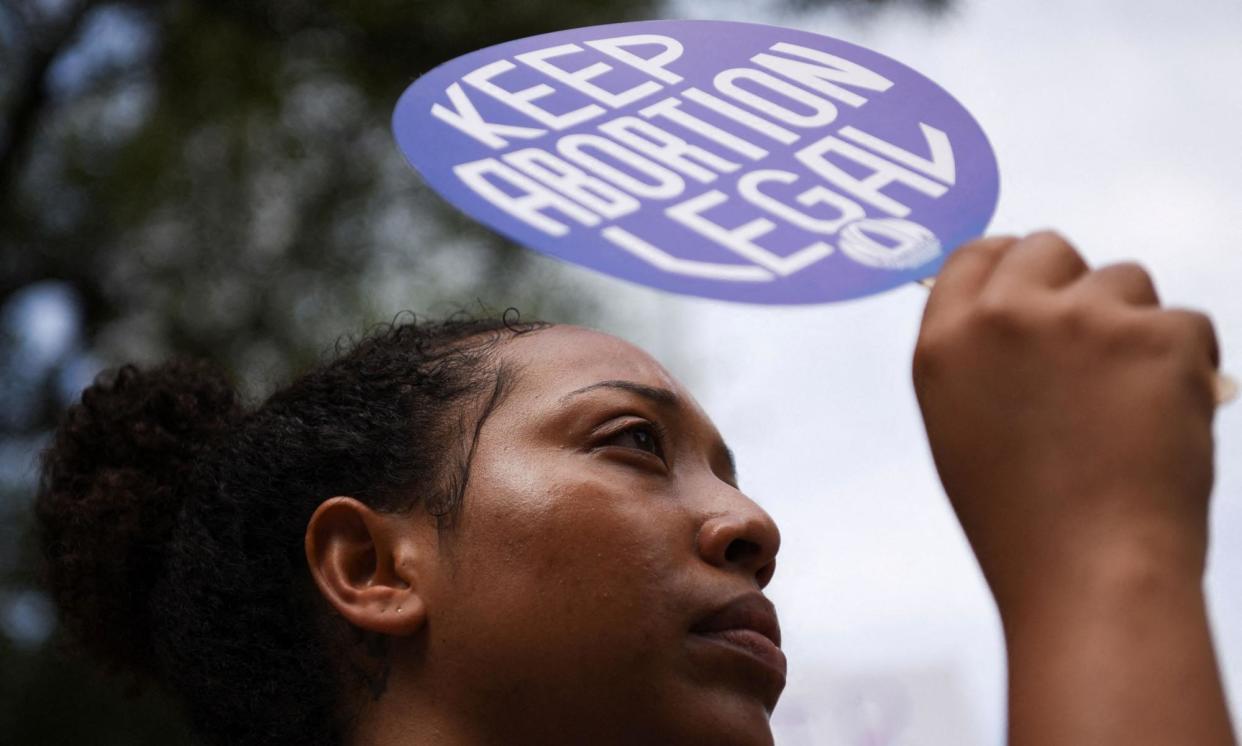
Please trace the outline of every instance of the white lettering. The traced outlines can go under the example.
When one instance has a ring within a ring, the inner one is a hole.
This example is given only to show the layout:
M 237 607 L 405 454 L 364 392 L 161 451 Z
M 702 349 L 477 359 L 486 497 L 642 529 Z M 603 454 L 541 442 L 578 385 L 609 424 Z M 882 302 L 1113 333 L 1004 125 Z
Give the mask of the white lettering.
M 675 257 L 624 229 L 617 226 L 609 226 L 601 231 L 603 237 L 625 250 L 663 271 L 688 276 L 716 280 L 743 282 L 770 281 L 775 278 L 772 274 L 760 267 L 748 264 L 725 264 L 699 261 Z
M 864 146 L 890 159 L 916 169 L 951 185 L 955 183 L 955 162 L 953 150 L 946 134 L 942 131 L 924 123 L 920 123 L 920 128 L 929 147 L 930 159 L 922 157 L 852 126 L 846 126 L 839 131 L 840 135 Z
M 882 76 L 849 60 L 817 50 L 786 43 L 778 43 L 772 46 L 771 50 L 815 61 L 818 65 L 761 53 L 751 58 L 752 62 L 782 75 L 811 89 L 832 97 L 854 107 L 859 107 L 867 101 L 865 97 L 837 85 L 833 81 L 844 83 L 868 90 L 884 92 L 894 84 Z
M 839 245 L 843 253 L 861 264 L 877 268 L 898 270 L 918 267 L 939 256 L 941 252 L 940 242 L 930 230 L 919 224 L 904 220 L 890 218 L 886 219 L 864 219 L 851 224 L 840 233 Z M 871 233 L 887 239 L 892 243 L 882 243 L 874 239 Z
M 765 72 L 748 68 L 733 68 L 721 72 L 714 79 L 714 84 L 722 93 L 755 109 L 771 115 L 789 125 L 805 128 L 825 127 L 836 119 L 838 111 L 833 103 Z M 737 80 L 748 80 L 786 99 L 801 103 L 812 111 L 808 114 L 798 113 L 766 97 L 738 85 Z
M 893 198 L 882 193 L 881 189 L 895 182 L 903 184 L 932 197 L 940 197 L 947 191 L 946 187 L 876 155 L 829 135 L 797 151 L 796 158 L 814 172 L 847 193 L 892 215 L 904 218 L 910 213 L 910 208 Z M 870 174 L 860 180 L 827 160 L 825 156 L 835 152 L 870 170 Z
M 667 199 L 679 196 L 684 191 L 685 181 L 676 173 L 644 157 L 605 137 L 589 134 L 572 134 L 558 140 L 557 149 L 561 155 L 617 186 L 641 198 L 658 199 Z M 586 152 L 588 148 L 605 154 L 651 179 L 653 183 L 644 182 Z
M 584 51 L 580 46 L 571 43 L 525 53 L 516 56 L 520 61 L 614 109 L 627 105 L 659 91 L 663 87 L 658 83 L 649 80 L 620 93 L 610 92 L 590 81 L 614 69 L 605 63 L 598 62 L 572 72 L 567 71 L 548 62 L 549 58 L 562 56 Z
M 795 133 L 697 88 L 688 88 L 681 93 L 685 98 L 701 105 L 771 138 L 786 145 L 796 142 L 801 137 Z
M 538 148 L 529 148 L 506 154 L 503 159 L 523 172 L 608 219 L 616 219 L 639 210 L 640 203 L 633 197 L 605 182 L 589 175 L 580 169 L 553 154 Z
M 519 126 L 490 123 L 484 121 L 458 83 L 453 83 L 445 91 L 455 109 L 450 109 L 438 103 L 433 105 L 431 112 L 436 118 L 473 137 L 494 149 L 502 148 L 509 145 L 504 136 L 525 139 L 534 139 L 545 134 L 546 130 Z
M 817 185 L 798 194 L 795 200 L 802 206 L 809 207 L 819 204 L 829 205 L 839 213 L 834 220 L 814 217 L 774 198 L 760 190 L 760 184 L 773 181 L 784 184 L 793 184 L 799 178 L 795 173 L 779 170 L 761 170 L 745 174 L 739 179 L 738 190 L 742 197 L 753 204 L 805 230 L 826 235 L 834 234 L 844 226 L 865 216 L 865 209 L 856 202 L 826 188 L 821 185 Z
M 756 264 L 783 276 L 792 274 L 831 254 L 834 248 L 818 240 L 786 256 L 779 256 L 753 242 L 771 231 L 777 226 L 766 218 L 757 218 L 732 229 L 728 229 L 704 217 L 702 213 L 728 201 L 726 195 L 718 190 L 712 190 L 699 196 L 673 206 L 666 210 L 667 214 L 690 229 L 714 241 Z
M 730 173 L 740 168 L 739 164 L 724 159 L 709 151 L 693 145 L 647 121 L 627 115 L 600 125 L 600 130 L 633 149 L 700 182 L 707 183 L 714 181 L 719 173 Z
M 638 112 L 646 118 L 662 117 L 679 125 L 688 130 L 753 160 L 759 160 L 768 155 L 768 151 L 748 141 L 688 113 L 680 108 L 681 101 L 671 96 Z
M 492 82 L 492 78 L 516 68 L 513 63 L 502 59 L 479 68 L 465 75 L 463 79 L 478 89 L 542 124 L 555 130 L 562 130 L 592 119 L 607 112 L 595 103 L 560 115 L 553 114 L 531 102 L 555 93 L 551 86 L 542 83 L 516 92 L 512 92 L 502 88 Z
M 553 208 L 586 226 L 594 226 L 600 222 L 599 217 L 576 203 L 550 190 L 493 157 L 458 165 L 453 170 L 460 179 L 480 196 L 496 207 L 547 234 L 558 237 L 565 235 L 569 229 L 566 225 L 542 214 L 541 210 Z M 523 193 L 511 196 L 489 180 L 488 175 L 497 177 Z
M 586 42 L 587 45 L 656 79 L 670 85 L 681 82 L 682 77 L 664 68 L 681 56 L 684 50 L 680 42 L 668 36 L 649 34 L 640 34 Z M 655 45 L 663 48 L 661 52 L 652 57 L 642 58 L 625 49 L 630 46 Z

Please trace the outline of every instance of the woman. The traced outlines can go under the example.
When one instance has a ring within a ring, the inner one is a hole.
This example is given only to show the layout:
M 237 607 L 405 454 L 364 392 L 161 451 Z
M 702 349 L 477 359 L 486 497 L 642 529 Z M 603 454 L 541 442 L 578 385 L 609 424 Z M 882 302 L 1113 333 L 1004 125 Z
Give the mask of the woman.
M 247 412 L 224 381 L 202 366 L 176 362 L 143 374 L 129 367 L 83 392 L 46 456 L 39 508 L 55 595 L 68 625 L 104 660 L 157 679 L 183 698 L 196 730 L 213 743 L 384 744 L 765 744 L 786 669 L 774 610 L 761 593 L 774 571 L 780 533 L 766 513 L 739 491 L 729 450 L 691 395 L 647 354 L 613 337 L 578 328 L 491 320 L 388 328 Z M 1212 378 L 1217 356 L 1211 326 L 1202 315 L 1160 309 L 1146 274 L 1128 264 L 1093 271 L 1054 233 L 980 241 L 952 255 L 928 304 L 915 361 L 915 383 L 941 477 L 999 604 L 1010 660 L 1010 736 L 1012 744 L 1226 744 L 1233 738 L 1211 647 L 1201 590 L 1211 472 Z

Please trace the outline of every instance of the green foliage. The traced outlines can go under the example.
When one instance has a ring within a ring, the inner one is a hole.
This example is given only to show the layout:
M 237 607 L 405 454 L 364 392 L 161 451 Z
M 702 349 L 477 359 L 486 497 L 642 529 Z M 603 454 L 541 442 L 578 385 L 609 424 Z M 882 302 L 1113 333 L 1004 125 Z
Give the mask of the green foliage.
M 110 19 L 114 43 L 146 48 L 96 70 L 81 71 L 50 104 L 29 149 L 29 164 L 3 202 L 4 291 L 49 276 L 70 282 L 84 300 L 99 356 L 108 361 L 160 358 L 173 350 L 215 356 L 245 376 L 282 376 L 315 356 L 326 340 L 356 327 L 359 319 L 384 319 L 403 308 L 430 309 L 446 298 L 519 305 L 529 312 L 581 318 L 583 300 L 545 292 L 529 259 L 464 222 L 448 217 L 397 154 L 387 127 L 394 100 L 415 75 L 466 51 L 523 35 L 641 15 L 652 10 L 644 1 L 487 3 L 476 1 L 447 3 L 181 2 L 101 6 L 83 18 L 83 33 L 103 34 L 98 18 Z
M 11 595 L 37 586 L 35 550 L 25 532 L 36 448 L 90 370 L 127 361 L 151 362 L 175 353 L 205 356 L 229 367 L 258 394 L 319 357 L 335 338 L 408 309 L 439 314 L 482 303 L 494 309 L 517 306 L 528 316 L 589 323 L 602 313 L 588 297 L 563 283 L 558 266 L 507 244 L 442 206 L 400 157 L 388 129 L 392 108 L 400 92 L 420 73 L 472 49 L 556 29 L 658 16 L 659 0 L 624 0 L 491 2 L 487 0 L 166 0 L 0 0 L 0 308 L 34 284 L 52 282 L 77 300 L 77 339 L 52 359 L 30 364 L 19 336 L 0 330 L 0 623 Z M 125 699 L 123 686 L 59 655 L 51 642 L 14 645 L 0 625 L 0 743 L 180 743 L 185 735 L 172 707 L 157 698 Z M 909 0 L 936 9 L 946 0 Z M 798 6 L 825 0 L 784 0 Z

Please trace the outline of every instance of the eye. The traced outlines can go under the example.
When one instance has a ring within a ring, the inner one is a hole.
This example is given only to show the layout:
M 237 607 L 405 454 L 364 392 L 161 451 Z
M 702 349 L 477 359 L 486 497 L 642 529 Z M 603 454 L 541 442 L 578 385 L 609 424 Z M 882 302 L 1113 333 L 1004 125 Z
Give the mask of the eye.
M 599 445 L 606 446 L 616 446 L 636 450 L 650 454 L 663 461 L 662 433 L 656 424 L 646 421 L 637 421 L 607 436 Z

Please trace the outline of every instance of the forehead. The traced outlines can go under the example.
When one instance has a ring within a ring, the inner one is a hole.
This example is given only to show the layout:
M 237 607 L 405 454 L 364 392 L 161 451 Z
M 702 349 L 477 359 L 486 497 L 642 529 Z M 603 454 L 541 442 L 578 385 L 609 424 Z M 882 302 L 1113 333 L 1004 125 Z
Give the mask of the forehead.
M 540 424 L 557 423 L 553 430 L 560 432 L 568 424 L 564 418 L 616 405 L 619 401 L 640 399 L 657 408 L 678 431 L 693 436 L 686 441 L 706 444 L 718 466 L 731 482 L 736 482 L 733 458 L 712 421 L 689 392 L 647 352 L 625 341 L 607 334 L 572 326 L 556 326 L 511 338 L 499 350 L 502 367 L 510 369 L 504 384 L 506 392 L 493 418 L 502 421 L 502 429 L 510 429 L 525 423 L 538 429 Z
M 607 334 L 574 326 L 555 326 L 532 333 L 517 336 L 506 343 L 501 350 L 502 360 L 518 369 L 510 395 L 533 399 L 555 399 L 586 386 L 600 382 L 621 380 L 672 391 L 697 410 L 698 406 L 678 381 L 645 351 L 625 341 Z

